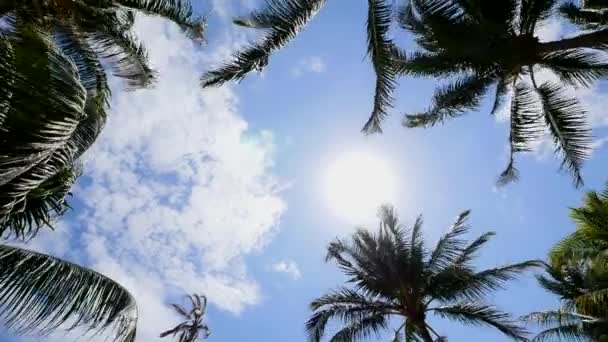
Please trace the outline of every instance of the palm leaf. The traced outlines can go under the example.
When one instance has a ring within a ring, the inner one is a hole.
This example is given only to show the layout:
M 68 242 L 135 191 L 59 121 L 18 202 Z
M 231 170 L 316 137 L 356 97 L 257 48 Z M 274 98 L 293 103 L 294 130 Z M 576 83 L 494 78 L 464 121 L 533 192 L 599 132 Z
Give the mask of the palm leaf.
M 41 227 L 47 226 L 52 228 L 53 222 L 56 218 L 62 215 L 70 208 L 65 198 L 69 193 L 71 187 L 80 174 L 80 168 L 65 168 L 65 169 L 41 183 L 39 187 L 29 192 L 25 200 L 25 204 L 23 210 L 15 213 L 11 213 L 6 220 L 0 223 L 0 237 L 10 239 L 11 235 L 18 239 L 27 239 L 35 236 Z
M 35 332 L 45 336 L 63 325 L 69 330 L 84 327 L 91 330 L 115 329 L 114 341 L 126 342 L 135 340 L 137 312 L 135 301 L 128 291 L 112 280 L 98 273 L 47 255 L 9 246 L 0 246 L 0 266 L 3 271 L 0 275 L 0 318 L 7 328 L 19 334 L 27 334 Z
M 256 12 L 256 16 L 264 15 L 269 31 L 260 41 L 235 54 L 232 61 L 206 73 L 202 78 L 203 87 L 218 86 L 228 81 L 235 80 L 241 80 L 248 73 L 254 70 L 260 70 L 267 65 L 270 55 L 284 46 L 300 32 L 325 3 L 325 0 L 267 0 L 263 11 Z
M 443 87 L 436 89 L 433 98 L 433 105 L 427 112 L 418 114 L 406 115 L 404 121 L 404 125 L 411 128 L 418 127 L 430 127 L 443 122 L 448 119 L 460 116 L 467 110 L 475 109 L 478 106 L 483 95 L 493 81 L 491 77 L 476 74 L 474 75 L 465 77 Z
M 509 163 L 498 179 L 497 185 L 503 186 L 518 179 L 518 171 L 515 166 L 514 161 L 514 154 L 518 153 L 531 151 L 533 142 L 538 141 L 544 134 L 544 126 L 539 115 L 535 100 L 532 94 L 532 90 L 523 82 L 519 82 L 515 86 L 513 93 L 513 98 L 511 103 L 510 120 L 510 131 L 509 140 L 510 154 Z
M 572 2 L 567 2 L 562 4 L 559 9 L 561 14 L 567 19 L 573 23 L 580 26 L 584 29 L 596 29 L 608 24 L 608 12 L 604 11 L 593 11 L 582 9 L 576 5 Z
M 541 65 L 552 70 L 564 83 L 575 86 L 589 87 L 596 81 L 600 79 L 605 79 L 608 75 L 608 65 L 602 55 L 598 53 L 581 50 L 565 50 L 541 55 L 542 60 Z
M 468 232 L 469 228 L 466 223 L 471 211 L 465 211 L 458 216 L 455 222 L 447 233 L 441 236 L 426 265 L 426 269 L 432 272 L 436 272 L 454 263 L 456 259 L 460 256 L 466 241 L 459 238 L 463 235 Z
M 582 186 L 583 180 L 580 172 L 584 161 L 588 158 L 591 147 L 591 134 L 586 122 L 586 112 L 581 108 L 577 99 L 569 96 L 561 86 L 557 84 L 547 82 L 537 88 L 543 107 L 543 111 L 547 126 L 553 137 L 554 142 L 557 151 L 562 153 L 563 157 L 562 167 L 569 171 L 573 177 L 575 185 L 578 187 Z
M 348 342 L 365 339 L 374 336 L 379 337 L 382 330 L 384 330 L 387 326 L 387 322 L 384 316 L 380 314 L 363 317 L 363 318 L 343 328 L 334 334 L 334 335 L 330 340 L 330 342 Z
M 492 306 L 468 302 L 435 308 L 429 310 L 442 317 L 458 321 L 466 324 L 478 326 L 485 325 L 491 326 L 499 330 L 505 335 L 510 337 L 515 340 L 526 341 L 527 331 L 513 320 L 510 315 L 497 309 Z
M 205 21 L 201 18 L 197 18 L 193 17 L 193 9 L 190 0 L 116 0 L 117 3 L 123 6 L 137 10 L 149 15 L 157 15 L 170 20 L 179 26 L 186 34 L 190 39 L 201 39 L 204 37 Z
M 392 13 L 392 8 L 383 0 L 368 0 L 368 7 L 369 5 L 367 26 L 368 40 L 368 53 L 371 57 L 376 76 L 376 86 L 374 102 L 374 106 L 371 116 L 364 126 L 363 131 L 368 133 L 381 132 L 381 122 L 387 115 L 387 108 L 392 106 L 392 98 L 391 94 L 396 87 L 395 72 L 391 62 L 392 58 L 391 53 L 393 44 L 387 36 L 390 28 Z

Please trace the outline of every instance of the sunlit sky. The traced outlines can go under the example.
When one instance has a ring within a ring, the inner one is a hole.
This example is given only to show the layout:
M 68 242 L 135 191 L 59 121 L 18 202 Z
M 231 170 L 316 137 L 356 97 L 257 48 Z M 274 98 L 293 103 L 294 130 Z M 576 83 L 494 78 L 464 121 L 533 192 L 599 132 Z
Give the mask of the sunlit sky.
M 490 116 L 487 101 L 479 111 L 430 130 L 407 130 L 399 124 L 404 112 L 425 109 L 436 80 L 401 79 L 394 107 L 382 135 L 365 136 L 359 132 L 370 111 L 374 84 L 372 69 L 366 58 L 365 27 L 366 1 L 330 1 L 298 39 L 272 57 L 262 74 L 248 76 L 244 81 L 217 89 L 200 90 L 197 76 L 253 36 L 250 31 L 226 25 L 232 15 L 244 14 L 256 1 L 217 1 L 203 9 L 210 19 L 208 43 L 200 47 L 192 45 L 176 28 L 157 19 L 139 17 L 137 27 L 162 78 L 155 89 L 125 93 L 115 81 L 111 115 L 103 134 L 85 158 L 85 173 L 73 192 L 73 210 L 63 218 L 54 231 L 40 235 L 29 247 L 86 265 L 123 283 L 136 297 L 140 309 L 139 341 L 157 341 L 159 332 L 179 322 L 166 305 L 188 291 L 207 294 L 211 303 L 207 318 L 213 334 L 208 341 L 306 341 L 304 323 L 309 316 L 308 302 L 331 288 L 341 285 L 344 279 L 334 265 L 324 263 L 325 249 L 330 240 L 350 234 L 356 225 L 376 226 L 374 203 L 379 196 L 395 204 L 404 222 L 411 223 L 419 213 L 425 217 L 424 237 L 432 243 L 462 210 L 472 209 L 472 238 L 491 229 L 498 234 L 480 256 L 480 268 L 545 256 L 550 246 L 574 228 L 568 216 L 568 207 L 577 206 L 585 190 L 601 188 L 606 180 L 607 150 L 603 143 L 608 135 L 603 86 L 579 93 L 590 111 L 598 146 L 584 169 L 585 188 L 575 189 L 568 175 L 559 171 L 550 146 L 541 145 L 538 152 L 517 157 L 522 180 L 499 190 L 493 185 L 507 161 L 508 125 Z M 539 289 L 532 275 L 510 284 L 509 288 L 488 299 L 517 316 L 531 311 L 557 307 L 558 301 Z M 490 329 L 468 328 L 455 323 L 432 319 L 433 327 L 452 341 L 508 341 Z M 544 28 L 544 37 L 559 37 L 567 29 L 551 22 Z M 407 49 L 407 36 L 400 32 L 394 36 Z M 49 341 L 75 340 L 78 336 L 57 336 Z M 349 171 L 361 163 L 368 166 Z M 357 198 L 371 191 L 370 198 Z

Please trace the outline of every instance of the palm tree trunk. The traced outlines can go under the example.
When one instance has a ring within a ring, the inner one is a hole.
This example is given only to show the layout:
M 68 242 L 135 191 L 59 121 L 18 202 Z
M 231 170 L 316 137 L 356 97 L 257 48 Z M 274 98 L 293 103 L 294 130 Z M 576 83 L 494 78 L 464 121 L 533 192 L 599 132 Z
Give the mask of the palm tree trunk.
M 539 50 L 544 53 L 577 48 L 594 48 L 608 44 L 608 29 L 604 29 L 586 34 L 581 34 L 571 38 L 562 39 L 539 44 Z

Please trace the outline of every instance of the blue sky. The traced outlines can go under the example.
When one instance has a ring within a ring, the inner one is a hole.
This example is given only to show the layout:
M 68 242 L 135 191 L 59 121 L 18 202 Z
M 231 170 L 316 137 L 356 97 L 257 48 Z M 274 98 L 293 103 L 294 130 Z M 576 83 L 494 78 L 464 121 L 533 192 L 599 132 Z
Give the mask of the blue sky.
M 210 33 L 208 45 L 194 47 L 174 27 L 156 19 L 139 18 L 137 28 L 150 50 L 151 60 L 162 74 L 158 86 L 152 90 L 124 93 L 116 81 L 112 113 L 102 137 L 85 157 L 85 172 L 74 191 L 74 210 L 64 217 L 55 230 L 32 241 L 30 247 L 88 265 L 120 281 L 136 295 L 140 310 L 140 340 L 154 341 L 158 333 L 178 321 L 165 305 L 187 292 L 207 293 L 211 302 L 208 321 L 213 333 L 209 341 L 305 341 L 304 323 L 310 313 L 307 306 L 311 299 L 340 284 L 344 279 L 333 264 L 324 264 L 325 248 L 331 239 L 348 235 L 355 225 L 332 212 L 322 190 L 324 171 L 342 155 L 365 150 L 387 161 L 398 179 L 396 206 L 403 222 L 411 223 L 419 213 L 425 217 L 424 235 L 432 243 L 462 210 L 472 209 L 472 238 L 490 229 L 498 234 L 481 255 L 480 268 L 545 256 L 550 246 L 574 228 L 566 208 L 578 205 L 585 190 L 601 188 L 606 180 L 607 150 L 601 143 L 608 134 L 608 116 L 601 105 L 605 95 L 601 86 L 578 93 L 590 111 L 598 146 L 584 169 L 585 188 L 576 190 L 567 174 L 558 172 L 559 163 L 543 144 L 536 153 L 518 156 L 521 181 L 503 188 L 494 188 L 496 178 L 507 162 L 507 124 L 490 116 L 487 102 L 479 111 L 429 130 L 408 130 L 399 125 L 404 112 L 425 109 L 436 80 L 401 79 L 393 110 L 382 135 L 364 136 L 358 132 L 370 113 L 374 81 L 371 67 L 366 58 L 365 27 L 366 1 L 330 1 L 298 39 L 276 54 L 262 74 L 249 76 L 241 83 L 204 91 L 197 88 L 198 75 L 252 37 L 251 32 L 225 25 L 231 15 L 246 13 L 252 1 L 217 1 L 208 8 Z M 542 292 L 531 275 L 510 284 L 508 288 L 489 300 L 516 315 L 558 306 L 556 299 Z M 489 329 L 470 329 L 455 323 L 433 320 L 433 326 L 452 341 L 504 341 L 508 340 Z M 550 22 L 543 35 L 556 38 L 568 30 Z M 407 46 L 407 37 L 399 32 L 396 37 Z M 375 227 L 372 211 L 366 223 Z M 352 196 L 362 196 L 354 187 Z

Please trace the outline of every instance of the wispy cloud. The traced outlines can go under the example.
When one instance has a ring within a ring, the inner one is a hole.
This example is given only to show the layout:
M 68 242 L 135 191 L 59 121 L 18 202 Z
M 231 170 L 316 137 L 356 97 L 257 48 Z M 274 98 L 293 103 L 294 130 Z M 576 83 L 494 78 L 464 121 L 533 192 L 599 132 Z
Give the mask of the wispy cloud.
M 279 273 L 284 273 L 290 276 L 293 280 L 297 280 L 301 278 L 301 273 L 299 268 L 296 262 L 292 260 L 281 260 L 272 265 L 272 271 Z
M 326 70 L 326 66 L 325 62 L 321 57 L 315 56 L 311 56 L 303 59 L 292 68 L 291 72 L 292 76 L 297 77 L 301 76 L 306 73 L 313 73 L 318 74 L 322 73 Z
M 85 175 L 74 191 L 78 215 L 61 226 L 66 234 L 47 234 L 38 244 L 50 252 L 90 266 L 125 285 L 136 297 L 140 312 L 139 341 L 157 341 L 160 330 L 171 326 L 173 315 L 164 305 L 171 297 L 192 292 L 207 294 L 212 305 L 236 314 L 259 301 L 260 293 L 257 283 L 248 273 L 244 258 L 250 253 L 260 250 L 269 242 L 277 228 L 277 223 L 286 206 L 279 193 L 279 182 L 272 172 L 274 145 L 272 132 L 266 131 L 251 131 L 239 114 L 238 98 L 229 87 L 201 90 L 198 78 L 203 69 L 238 43 L 239 35 L 230 31 L 219 34 L 224 40 L 201 48 L 186 39 L 176 27 L 158 19 L 145 17 L 137 20 L 136 29 L 149 49 L 151 62 L 160 73 L 160 80 L 154 89 L 125 93 L 116 88 L 111 111 L 105 130 L 86 157 Z

